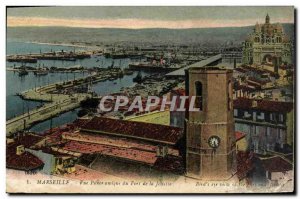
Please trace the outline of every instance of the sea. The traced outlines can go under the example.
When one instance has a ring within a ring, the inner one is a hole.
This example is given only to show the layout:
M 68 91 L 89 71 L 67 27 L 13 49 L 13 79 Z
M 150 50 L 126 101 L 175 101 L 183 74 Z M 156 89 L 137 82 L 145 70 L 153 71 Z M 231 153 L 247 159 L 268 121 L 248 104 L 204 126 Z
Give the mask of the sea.
M 27 112 L 39 106 L 43 105 L 44 102 L 40 102 L 23 100 L 16 94 L 26 90 L 45 85 L 57 82 L 60 82 L 90 75 L 87 72 L 83 73 L 50 73 L 45 76 L 36 76 L 30 72 L 25 76 L 19 77 L 17 72 L 10 71 L 6 70 L 6 121 L 16 116 Z M 39 67 L 37 66 L 53 67 L 68 67 L 78 65 L 89 68 L 90 67 L 107 67 L 113 64 L 117 67 L 126 68 L 131 61 L 135 61 L 128 58 L 122 59 L 116 59 L 106 58 L 103 56 L 91 56 L 93 57 L 74 61 L 50 60 L 40 60 L 36 63 L 27 63 L 24 65 Z M 61 45 L 42 44 L 16 41 L 7 41 L 6 48 L 6 55 L 17 54 L 23 54 L 44 52 L 57 51 L 82 51 L 89 47 L 77 47 Z M 119 92 L 122 87 L 134 86 L 133 78 L 138 74 L 135 72 L 131 75 L 127 75 L 120 79 L 96 83 L 92 87 L 93 91 L 100 95 L 104 95 L 110 93 Z M 49 126 L 55 127 L 74 121 L 80 108 L 64 113 L 56 117 L 35 125 L 29 130 L 36 132 L 43 132 L 51 127 Z M 13 62 L 6 62 L 6 67 L 22 66 L 21 63 Z M 145 75 L 149 73 L 141 73 Z

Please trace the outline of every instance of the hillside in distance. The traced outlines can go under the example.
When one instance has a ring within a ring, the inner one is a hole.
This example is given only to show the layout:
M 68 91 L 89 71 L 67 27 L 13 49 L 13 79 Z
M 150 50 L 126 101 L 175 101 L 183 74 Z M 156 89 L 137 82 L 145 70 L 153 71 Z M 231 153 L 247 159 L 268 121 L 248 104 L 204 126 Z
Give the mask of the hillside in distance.
M 7 40 L 10 41 L 35 42 L 60 43 L 66 43 L 79 42 L 90 43 L 96 45 L 102 44 L 123 43 L 140 43 L 163 44 L 195 44 L 199 43 L 204 44 L 223 44 L 226 42 L 241 43 L 253 30 L 254 26 L 249 26 L 245 27 L 236 27 L 214 28 L 177 29 L 166 29 L 162 28 L 148 29 L 128 29 L 106 28 L 81 28 L 59 27 L 7 27 Z M 283 27 L 286 34 L 293 40 L 294 36 L 294 24 L 283 24 Z

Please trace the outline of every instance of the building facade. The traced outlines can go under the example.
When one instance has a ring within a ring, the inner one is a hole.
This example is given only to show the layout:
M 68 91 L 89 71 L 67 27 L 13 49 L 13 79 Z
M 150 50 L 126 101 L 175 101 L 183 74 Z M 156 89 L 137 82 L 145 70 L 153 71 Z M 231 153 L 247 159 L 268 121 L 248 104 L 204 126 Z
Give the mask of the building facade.
M 170 93 L 170 99 L 173 99 L 171 98 L 176 97 L 176 102 L 173 111 L 170 111 L 170 126 L 178 127 L 183 128 L 184 128 L 185 122 L 185 111 L 178 111 L 182 102 L 180 96 L 185 96 L 185 89 L 178 89 L 176 90 L 172 90 Z
M 237 65 L 238 64 L 242 63 L 242 47 L 238 46 L 230 46 L 232 47 L 227 47 L 223 49 L 222 49 L 221 53 L 222 57 L 222 62 L 232 64 L 235 69 Z
M 285 63 L 292 64 L 292 45 L 289 38 L 285 34 L 282 26 L 280 23 L 272 24 L 270 22 L 270 18 L 267 14 L 264 24 L 256 24 L 253 32 L 247 38 L 243 44 L 243 64 L 256 64 L 267 63 L 275 65 Z
M 257 153 L 263 154 L 269 151 L 286 152 L 288 145 L 292 147 L 293 143 L 293 103 L 288 102 L 284 102 L 264 100 L 259 100 L 244 98 L 239 98 L 234 101 L 234 108 L 235 130 L 240 131 L 246 133 L 246 137 L 249 144 L 250 149 Z
M 200 109 L 197 111 L 188 111 L 186 117 L 186 175 L 189 177 L 205 180 L 225 180 L 233 176 L 236 171 L 236 142 L 234 128 L 233 112 L 232 93 L 232 70 L 227 70 L 214 67 L 203 68 L 195 67 L 186 71 L 186 94 L 190 96 L 196 96 L 195 107 Z

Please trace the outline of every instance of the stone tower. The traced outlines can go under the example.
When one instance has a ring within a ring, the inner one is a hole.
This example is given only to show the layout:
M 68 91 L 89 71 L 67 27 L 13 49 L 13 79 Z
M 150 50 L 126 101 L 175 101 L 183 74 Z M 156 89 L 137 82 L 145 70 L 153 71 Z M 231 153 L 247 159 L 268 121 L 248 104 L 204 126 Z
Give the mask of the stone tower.
M 265 23 L 268 24 L 270 23 L 270 18 L 268 14 L 266 16 Z
M 233 109 L 232 74 L 232 70 L 228 70 L 215 67 L 198 68 L 194 67 L 186 71 L 186 94 L 190 96 L 196 96 L 195 106 L 201 110 L 192 112 L 188 111 L 186 114 L 186 123 L 185 127 L 186 137 L 186 175 L 189 177 L 206 180 L 226 180 L 236 173 L 236 162 L 235 139 L 233 113 Z

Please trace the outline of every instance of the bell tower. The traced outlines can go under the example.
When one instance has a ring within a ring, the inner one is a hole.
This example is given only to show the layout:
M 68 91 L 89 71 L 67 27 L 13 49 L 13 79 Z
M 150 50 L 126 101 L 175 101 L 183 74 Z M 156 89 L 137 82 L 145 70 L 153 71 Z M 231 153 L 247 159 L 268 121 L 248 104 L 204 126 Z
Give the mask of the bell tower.
M 265 19 L 265 23 L 268 24 L 270 23 L 270 18 L 268 14 L 267 14 Z
M 206 180 L 226 180 L 232 177 L 236 171 L 236 162 L 235 139 L 233 113 L 233 109 L 232 74 L 232 70 L 228 70 L 215 67 L 208 67 L 204 68 L 194 67 L 185 71 L 186 79 L 186 94 L 190 96 L 196 96 L 195 104 L 194 107 L 199 108 L 199 111 L 186 111 L 186 123 L 185 127 L 186 139 L 186 175 L 189 177 Z

